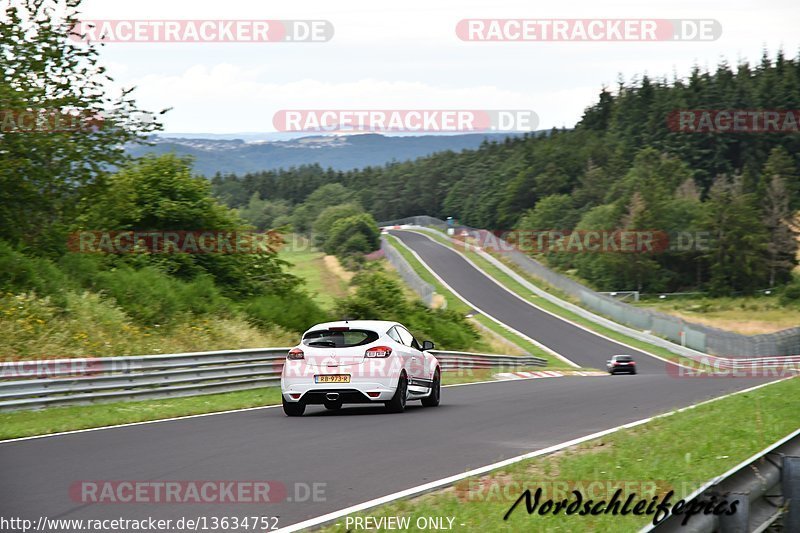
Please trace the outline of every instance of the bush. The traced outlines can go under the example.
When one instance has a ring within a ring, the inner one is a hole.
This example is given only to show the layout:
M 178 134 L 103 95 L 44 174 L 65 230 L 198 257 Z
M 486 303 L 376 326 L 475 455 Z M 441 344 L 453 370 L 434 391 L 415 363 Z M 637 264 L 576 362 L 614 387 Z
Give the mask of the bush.
M 375 221 L 370 214 L 360 214 L 337 220 L 328 231 L 324 246 L 324 252 L 342 257 L 355 254 L 365 254 L 378 249 L 380 245 L 380 232 Z
M 480 337 L 464 317 L 455 311 L 430 309 L 420 302 L 408 302 L 400 284 L 381 271 L 367 271 L 357 275 L 352 281 L 358 288 L 355 294 L 339 301 L 337 308 L 340 315 L 355 319 L 391 320 L 399 322 L 407 326 L 418 340 L 432 340 L 438 347 L 446 349 L 470 349 Z
M 315 220 L 312 226 L 312 230 L 314 237 L 314 244 L 319 247 L 322 247 L 327 239 L 328 233 L 336 222 L 339 220 L 363 213 L 364 211 L 360 206 L 354 203 L 346 203 L 348 204 L 335 205 L 324 209 Z
M 305 293 L 292 292 L 294 293 L 266 295 L 252 299 L 244 305 L 244 311 L 252 323 L 262 327 L 270 327 L 276 324 L 287 330 L 299 333 L 303 332 L 316 323 L 324 322 L 331 318 Z
M 64 291 L 73 285 L 54 263 L 47 259 L 28 256 L 16 250 L 5 241 L 0 241 L 0 272 L 4 273 L 0 279 L 0 291 L 11 293 L 20 293 L 32 291 L 39 296 L 50 296 L 52 302 L 60 307 L 65 306 Z
M 791 282 L 784 287 L 780 296 L 780 300 L 781 305 L 788 305 L 800 303 L 800 278 L 794 278 Z
M 139 270 L 134 270 L 128 267 L 121 267 L 112 271 L 99 273 L 96 278 L 96 286 L 116 301 L 119 306 L 130 316 L 137 321 L 146 325 L 159 324 L 166 324 L 174 320 L 178 315 L 193 314 L 197 315 L 224 312 L 230 310 L 230 302 L 224 298 L 209 277 L 202 276 L 188 283 L 177 280 L 152 267 L 146 267 Z
M 106 258 L 99 254 L 67 253 L 58 261 L 58 265 L 61 271 L 78 285 L 83 288 L 89 289 L 93 287 L 95 280 L 100 272 L 108 269 L 108 262 Z

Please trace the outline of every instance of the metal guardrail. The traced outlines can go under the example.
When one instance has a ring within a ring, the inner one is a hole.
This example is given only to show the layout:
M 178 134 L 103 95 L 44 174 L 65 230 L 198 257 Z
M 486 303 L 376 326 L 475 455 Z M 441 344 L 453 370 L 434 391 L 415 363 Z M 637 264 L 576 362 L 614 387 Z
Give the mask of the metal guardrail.
M 0 411 L 33 409 L 62 405 L 75 405 L 105 402 L 190 396 L 249 389 L 278 385 L 286 354 L 290 347 L 140 356 L 12 362 L 0 363 Z M 510 356 L 433 350 L 444 371 L 456 369 L 481 369 L 501 367 L 546 366 L 546 360 L 531 356 Z
M 693 502 L 709 502 L 714 496 L 718 502 L 725 498 L 728 502 L 739 500 L 735 513 L 719 515 L 699 513 L 688 519 L 686 525 L 681 525 L 686 515 L 673 515 L 657 525 L 643 528 L 640 533 L 654 532 L 659 533 L 709 533 L 718 531 L 722 533 L 743 533 L 764 531 L 772 525 L 781 525 L 784 532 L 800 532 L 800 429 L 744 461 L 727 472 L 708 482 L 684 499 L 688 506 Z
M 383 236 L 381 239 L 381 248 L 386 258 L 394 267 L 403 280 L 411 289 L 415 291 L 428 307 L 432 307 L 436 293 L 435 287 L 425 281 L 416 273 L 411 265 L 406 260 Z

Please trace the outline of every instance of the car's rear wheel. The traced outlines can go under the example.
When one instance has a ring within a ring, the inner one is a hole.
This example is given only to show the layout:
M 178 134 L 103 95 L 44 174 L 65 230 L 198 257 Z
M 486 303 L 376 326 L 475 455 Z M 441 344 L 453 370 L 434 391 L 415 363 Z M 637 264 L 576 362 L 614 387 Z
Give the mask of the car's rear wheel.
M 434 376 L 431 392 L 429 396 L 422 399 L 421 402 L 423 406 L 428 407 L 434 407 L 440 405 L 440 396 L 441 380 L 439 371 L 437 370 Z
M 397 388 L 395 393 L 391 400 L 385 403 L 387 410 L 392 413 L 400 413 L 405 410 L 407 398 L 407 378 L 403 373 L 399 379 Z
M 305 409 L 305 403 L 301 402 L 287 402 L 286 399 L 282 399 L 283 410 L 287 416 L 294 417 L 303 416 Z

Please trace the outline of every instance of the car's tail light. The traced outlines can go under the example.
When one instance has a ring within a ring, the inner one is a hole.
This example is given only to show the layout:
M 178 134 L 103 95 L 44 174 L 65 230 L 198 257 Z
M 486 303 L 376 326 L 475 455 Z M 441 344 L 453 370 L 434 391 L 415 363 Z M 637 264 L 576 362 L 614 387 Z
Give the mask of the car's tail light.
M 619 362 L 615 362 L 611 365 L 615 366 L 619 366 L 620 364 Z
M 287 359 L 290 360 L 300 360 L 304 359 L 304 353 L 301 349 L 297 348 L 291 349 L 288 353 Z
M 366 358 L 385 358 L 390 356 L 392 352 L 391 348 L 386 346 L 377 346 L 367 349 L 365 355 Z
M 637 364 L 633 361 L 632 361 L 628 364 L 632 365 L 636 365 Z

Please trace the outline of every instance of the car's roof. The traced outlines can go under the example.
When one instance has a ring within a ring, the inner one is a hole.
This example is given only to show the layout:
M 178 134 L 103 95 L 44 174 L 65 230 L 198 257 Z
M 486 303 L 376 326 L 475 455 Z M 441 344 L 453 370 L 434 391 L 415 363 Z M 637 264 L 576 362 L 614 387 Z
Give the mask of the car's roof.
M 317 324 L 308 329 L 306 332 L 314 330 L 325 329 L 332 327 L 348 327 L 352 329 L 366 329 L 381 332 L 385 332 L 395 325 L 403 325 L 393 321 L 367 320 L 348 320 L 350 321 L 340 320 L 342 321 L 329 322 Z
M 613 358 L 617 358 L 622 357 L 632 358 L 632 356 L 627 354 L 617 354 L 619 355 L 614 355 Z

